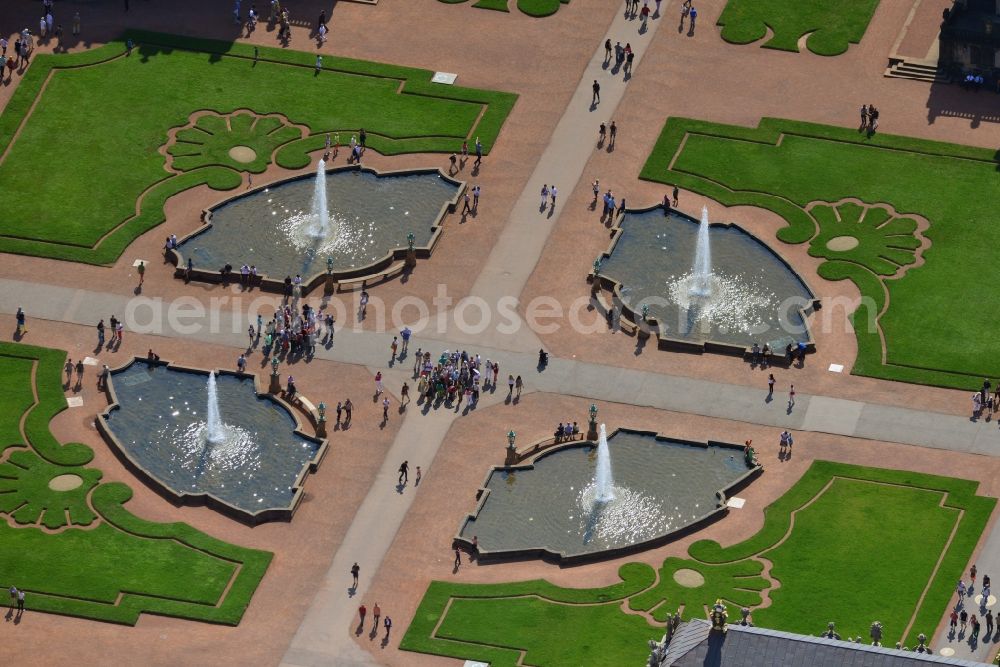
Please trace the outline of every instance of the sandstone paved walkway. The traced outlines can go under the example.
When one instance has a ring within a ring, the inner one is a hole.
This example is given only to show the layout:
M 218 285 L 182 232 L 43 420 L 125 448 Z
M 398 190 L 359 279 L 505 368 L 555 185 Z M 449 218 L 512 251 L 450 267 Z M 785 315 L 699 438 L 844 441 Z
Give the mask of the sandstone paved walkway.
M 975 564 L 978 570 L 976 583 L 971 596 L 965 598 L 964 607 L 970 616 L 975 614 L 982 624 L 978 643 L 971 642 L 971 626 L 963 633 L 950 634 L 947 630 L 942 631 L 933 646 L 938 653 L 961 659 L 969 659 L 987 663 L 996 651 L 1000 642 L 1000 634 L 995 627 L 991 635 L 986 634 L 985 614 L 988 609 L 996 616 L 1000 609 L 997 605 L 998 592 L 994 592 L 983 602 L 981 595 L 982 575 L 989 575 L 991 579 L 991 587 L 996 591 L 1000 586 L 1000 531 L 995 527 L 991 530 Z M 963 578 L 966 584 L 970 583 L 968 571 Z M 957 594 L 950 599 L 953 606 L 957 601 Z M 951 610 L 950 606 L 945 613 L 945 619 L 949 617 Z
M 504 298 L 515 298 L 521 294 L 541 255 L 548 238 L 560 216 L 567 200 L 577 185 L 596 146 L 600 122 L 611 122 L 628 85 L 625 74 L 614 68 L 614 59 L 605 67 L 604 39 L 631 45 L 634 54 L 633 73 L 640 70 L 642 57 L 662 20 L 650 20 L 645 31 L 641 32 L 639 19 L 626 19 L 623 13 L 623 2 L 612 3 L 616 15 L 581 75 L 580 82 L 527 183 L 512 209 L 507 221 L 471 291 L 472 298 L 483 299 L 492 306 Z M 515 334 L 504 334 L 494 328 L 477 336 L 475 343 L 510 350 L 509 338 L 525 341 L 527 331 L 523 328 Z M 557 186 L 558 195 L 555 205 L 549 204 L 541 211 L 540 194 L 543 185 Z M 592 86 L 595 79 L 600 85 L 600 104 L 592 105 Z
M 1000 455 L 1000 428 L 996 422 L 974 422 L 965 417 L 889 405 L 798 393 L 794 407 L 790 411 L 783 386 L 769 402 L 765 390 L 707 380 L 603 365 L 553 357 L 544 372 L 536 370 L 537 350 L 512 351 L 457 342 L 448 334 L 419 334 L 410 345 L 413 351 L 420 346 L 436 355 L 445 349 L 465 349 L 500 363 L 501 378 L 510 373 L 523 376 L 526 389 L 581 397 L 581 402 L 600 401 L 615 402 L 803 431 L 809 431 L 988 455 Z M 121 295 L 18 281 L 0 278 L 0 313 L 14 314 L 18 305 L 25 304 L 29 321 L 43 319 L 67 322 L 91 327 L 79 350 L 90 351 L 96 341 L 95 320 L 125 313 L 130 299 Z M 189 318 L 190 329 L 163 329 L 155 334 L 234 346 L 231 364 L 223 359 L 219 365 L 234 367 L 238 351 L 245 348 L 248 321 L 242 314 L 222 309 L 209 312 L 200 320 Z M 357 332 L 341 326 L 331 348 L 317 348 L 317 358 L 386 369 L 393 333 Z M 33 327 L 24 342 L 44 344 L 43 327 Z M 397 369 L 412 369 L 412 354 L 398 363 Z M 402 380 L 387 380 L 387 387 L 395 393 Z M 251 371 L 260 360 L 259 353 L 250 356 Z
M 346 632 L 349 627 L 357 633 L 359 604 L 362 599 L 370 609 L 376 600 L 367 599 L 366 592 L 385 555 L 388 551 L 419 488 L 414 486 L 415 467 L 420 464 L 426 476 L 432 461 L 452 422 L 458 415 L 452 411 L 439 411 L 422 416 L 414 404 L 407 414 L 396 438 L 383 463 L 369 492 L 360 506 L 333 560 L 327 575 L 318 585 L 316 595 L 281 664 L 292 667 L 350 666 L 376 664 L 370 655 L 357 647 Z M 380 645 L 384 634 L 381 630 L 372 638 L 372 616 L 369 612 L 362 634 L 375 646 Z M 409 484 L 399 486 L 399 464 L 405 460 L 410 462 Z M 357 590 L 352 589 L 351 568 L 356 561 L 361 568 Z M 405 619 L 396 619 L 395 632 L 405 632 Z M 387 607 L 382 611 L 391 615 L 392 609 Z

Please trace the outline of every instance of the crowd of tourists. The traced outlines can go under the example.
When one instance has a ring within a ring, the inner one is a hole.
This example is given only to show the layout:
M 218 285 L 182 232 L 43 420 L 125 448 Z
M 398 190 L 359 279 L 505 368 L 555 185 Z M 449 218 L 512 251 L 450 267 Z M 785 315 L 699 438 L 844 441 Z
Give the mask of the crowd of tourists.
M 465 351 L 445 351 L 434 361 L 430 352 L 424 352 L 418 349 L 414 362 L 413 373 L 418 382 L 417 389 L 419 397 L 434 405 L 454 406 L 457 411 L 464 400 L 472 410 L 477 406 L 481 392 L 490 389 L 495 390 L 499 379 L 500 367 L 498 361 L 482 360 L 479 354 L 472 355 Z M 511 374 L 508 379 L 509 392 L 508 396 L 520 395 L 523 388 L 523 380 L 519 374 L 516 378 Z

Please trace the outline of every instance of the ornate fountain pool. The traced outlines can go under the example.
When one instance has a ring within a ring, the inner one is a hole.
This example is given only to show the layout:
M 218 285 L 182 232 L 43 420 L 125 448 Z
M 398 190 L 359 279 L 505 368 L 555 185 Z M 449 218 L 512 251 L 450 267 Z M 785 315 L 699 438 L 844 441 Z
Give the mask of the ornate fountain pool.
M 326 203 L 330 224 L 324 233 L 316 233 L 312 208 L 318 178 L 316 174 L 301 176 L 230 200 L 211 210 L 211 226 L 183 240 L 177 247 L 185 262 L 190 257 L 195 269 L 216 271 L 229 262 L 237 272 L 242 264 L 255 265 L 259 273 L 278 280 L 299 274 L 305 279 L 326 271 L 328 256 L 338 273 L 366 267 L 383 259 L 394 250 L 407 248 L 407 235 L 412 233 L 416 247 L 428 246 L 447 204 L 455 201 L 461 185 L 444 177 L 437 169 L 380 175 L 368 169 L 344 168 L 324 171 Z
M 253 378 L 222 374 L 216 377 L 217 393 L 218 436 L 209 436 L 210 413 L 206 373 L 136 360 L 125 368 L 112 372 L 112 391 L 116 401 L 99 420 L 107 439 L 132 468 L 158 489 L 180 502 L 207 503 L 236 517 L 256 523 L 263 520 L 290 518 L 300 497 L 299 481 L 305 470 L 314 469 L 325 452 L 326 442 L 296 431 L 296 421 L 286 406 L 256 392 Z
M 594 443 L 577 441 L 542 453 L 530 466 L 495 467 L 487 478 L 477 514 L 467 517 L 457 536 L 468 543 L 476 536 L 482 558 L 551 555 L 563 560 L 583 559 L 597 555 L 612 555 L 658 542 L 724 511 L 725 493 L 761 469 L 746 465 L 741 447 L 716 443 L 708 445 L 664 438 L 651 433 L 619 429 L 608 438 L 611 466 L 614 471 L 614 499 L 604 503 L 594 503 L 597 448 Z
M 644 303 L 649 306 L 649 316 L 660 324 L 660 335 L 699 345 L 710 342 L 742 347 L 768 342 L 775 351 L 783 350 L 787 344 L 807 343 L 811 340 L 803 314 L 812 310 L 814 296 L 799 276 L 771 249 L 757 238 L 737 226 L 713 223 L 708 231 L 711 248 L 710 296 L 703 295 L 700 283 L 704 278 L 694 275 L 693 266 L 698 244 L 699 221 L 674 211 L 665 216 L 661 207 L 643 211 L 629 211 L 622 222 L 611 252 L 601 265 L 601 276 L 621 284 L 622 301 L 637 314 Z

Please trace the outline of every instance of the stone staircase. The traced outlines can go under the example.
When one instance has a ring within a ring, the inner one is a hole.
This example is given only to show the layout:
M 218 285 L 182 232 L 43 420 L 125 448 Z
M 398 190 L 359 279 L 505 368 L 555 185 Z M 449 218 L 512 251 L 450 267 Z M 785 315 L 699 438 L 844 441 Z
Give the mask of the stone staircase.
M 892 58 L 883 76 L 890 78 L 900 78 L 935 83 L 948 83 L 951 79 L 935 64 L 931 64 Z

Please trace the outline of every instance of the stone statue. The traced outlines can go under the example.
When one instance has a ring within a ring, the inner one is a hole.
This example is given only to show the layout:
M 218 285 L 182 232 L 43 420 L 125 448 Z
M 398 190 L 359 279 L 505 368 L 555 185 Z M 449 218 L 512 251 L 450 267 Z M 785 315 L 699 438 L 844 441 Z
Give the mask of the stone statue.
M 931 648 L 927 646 L 927 636 L 923 633 L 918 634 L 918 647 L 916 648 L 916 652 L 921 653 L 930 653 L 932 652 Z
M 725 632 L 727 631 L 726 620 L 728 616 L 728 612 L 721 599 L 717 599 L 710 615 L 713 630 Z
M 841 638 L 839 634 L 835 632 L 835 622 L 829 622 L 828 624 L 827 631 L 821 634 L 820 636 L 826 638 L 840 640 Z
M 740 624 L 742 626 L 752 626 L 752 623 L 750 619 L 750 609 L 747 607 L 742 607 L 741 612 L 742 618 Z
M 870 636 L 872 640 L 872 646 L 881 646 L 881 641 L 883 633 L 882 624 L 878 621 L 876 621 L 871 624 L 870 631 Z
M 649 640 L 648 645 L 650 649 L 650 653 L 647 664 L 647 667 L 659 667 L 660 663 L 665 655 L 666 651 L 666 636 L 663 642 L 657 642 L 654 640 Z

